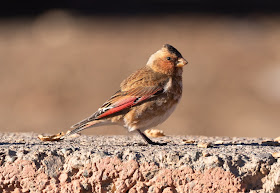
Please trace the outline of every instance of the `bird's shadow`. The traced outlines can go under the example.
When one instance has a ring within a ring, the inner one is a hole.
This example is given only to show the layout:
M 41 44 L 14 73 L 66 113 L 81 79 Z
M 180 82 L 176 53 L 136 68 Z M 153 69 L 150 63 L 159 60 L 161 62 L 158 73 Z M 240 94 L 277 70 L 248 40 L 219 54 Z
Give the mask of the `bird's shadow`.
M 3 145 L 25 145 L 27 143 L 14 143 L 4 142 L 0 142 L 0 146 Z
M 0 146 L 2 146 L 9 145 L 7 146 L 14 145 L 39 145 L 46 146 L 51 144 L 55 144 L 53 143 L 45 143 L 41 142 L 40 144 L 40 142 L 36 143 L 24 143 L 22 142 L 18 143 L 14 142 L 16 143 L 10 142 L 0 142 Z
M 215 148 L 226 146 L 224 147 L 231 146 L 253 146 L 258 147 L 273 146 L 275 147 L 280 146 L 280 143 L 277 142 L 265 143 L 262 144 L 254 142 L 250 143 L 246 143 L 243 142 L 239 143 L 231 143 L 215 144 L 209 144 L 211 145 L 209 147 L 213 148 L 217 147 Z M 193 146 L 197 146 L 197 144 L 193 143 L 195 144 L 183 144 L 186 145 Z M 174 145 L 176 145 L 175 143 Z

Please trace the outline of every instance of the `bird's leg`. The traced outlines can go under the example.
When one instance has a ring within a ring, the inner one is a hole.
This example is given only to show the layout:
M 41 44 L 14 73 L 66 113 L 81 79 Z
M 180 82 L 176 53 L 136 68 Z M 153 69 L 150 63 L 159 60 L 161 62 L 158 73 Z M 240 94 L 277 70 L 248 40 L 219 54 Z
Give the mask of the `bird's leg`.
M 155 145 L 161 145 L 159 146 L 167 145 L 167 143 L 163 143 L 155 142 L 153 141 L 149 138 L 142 132 L 138 129 L 137 130 L 138 132 L 141 136 L 148 144 Z

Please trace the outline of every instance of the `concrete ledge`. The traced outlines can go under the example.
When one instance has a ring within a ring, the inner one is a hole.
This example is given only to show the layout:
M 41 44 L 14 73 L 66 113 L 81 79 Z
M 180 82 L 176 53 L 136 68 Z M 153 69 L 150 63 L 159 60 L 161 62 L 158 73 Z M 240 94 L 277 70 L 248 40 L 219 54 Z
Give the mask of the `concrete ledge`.
M 145 145 L 138 136 L 84 136 L 59 142 L 42 142 L 37 139 L 37 134 L 27 133 L 1 133 L 0 138 L 0 192 L 127 192 L 131 193 L 136 192 L 245 192 L 280 192 L 280 158 L 271 156 L 275 152 L 280 152 L 279 143 L 274 142 L 270 139 L 234 138 L 214 138 L 187 136 L 176 136 L 159 138 L 170 143 L 166 146 L 155 146 Z M 199 142 L 208 143 L 209 148 L 197 147 Z

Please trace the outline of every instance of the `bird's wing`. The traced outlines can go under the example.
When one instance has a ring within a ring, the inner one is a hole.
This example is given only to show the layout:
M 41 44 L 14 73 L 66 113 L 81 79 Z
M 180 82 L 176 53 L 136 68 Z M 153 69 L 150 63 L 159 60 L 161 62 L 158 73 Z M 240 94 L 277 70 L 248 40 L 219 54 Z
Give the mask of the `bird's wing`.
M 154 87 L 142 87 L 134 88 L 128 91 L 122 91 L 118 92 L 114 95 L 105 103 L 103 105 L 97 112 L 96 117 L 95 119 L 99 119 L 104 118 L 113 114 L 136 105 L 157 95 L 163 92 L 164 89 L 161 87 L 156 87 L 158 86 Z
M 92 121 L 107 118 L 114 115 L 116 113 L 124 110 L 136 105 L 164 92 L 164 87 L 169 80 L 166 76 L 156 73 L 152 71 L 148 68 L 142 68 L 141 70 L 137 71 L 121 83 L 121 90 L 118 91 L 98 109 L 94 114 L 87 118 L 72 126 L 72 128 L 78 127 Z
M 72 128 L 75 128 L 85 124 L 94 120 L 97 120 L 109 117 L 120 111 L 127 109 L 153 97 L 160 94 L 164 91 L 163 87 L 159 87 L 157 86 L 155 87 L 142 87 L 134 88 L 128 91 L 121 91 L 121 90 L 117 92 L 108 100 L 91 116 L 72 126 Z

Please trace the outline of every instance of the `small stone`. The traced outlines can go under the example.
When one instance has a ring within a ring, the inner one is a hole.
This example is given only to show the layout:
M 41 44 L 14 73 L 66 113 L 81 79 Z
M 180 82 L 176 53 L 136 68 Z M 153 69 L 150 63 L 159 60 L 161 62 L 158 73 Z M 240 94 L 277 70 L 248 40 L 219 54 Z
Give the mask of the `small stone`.
M 195 140 L 187 139 L 183 139 L 183 143 L 188 144 L 194 144 L 195 142 Z
M 275 142 L 279 142 L 280 144 L 280 136 L 274 139 Z
M 82 175 L 87 178 L 89 177 L 89 172 L 86 170 L 85 169 Z
M 208 142 L 204 143 L 206 142 L 201 142 L 197 144 L 197 147 L 204 148 L 212 147 L 211 146 L 212 144 Z
M 82 184 L 81 182 L 81 186 L 82 186 L 84 190 L 89 190 L 89 186 L 90 187 L 88 183 L 83 182 Z
M 202 155 L 203 157 L 207 157 L 210 156 L 210 153 L 206 152 L 203 152 Z
M 16 151 L 10 150 L 8 150 L 8 155 L 11 156 L 16 156 Z
M 226 143 L 224 141 L 220 140 L 216 141 L 213 143 L 216 145 L 220 145 Z
M 210 156 L 206 158 L 205 157 L 204 163 L 208 166 L 212 167 L 216 167 L 219 166 L 220 162 L 219 157 L 217 156 Z
M 6 158 L 7 162 L 11 163 L 15 161 L 17 157 L 15 156 L 7 156 Z
M 64 154 L 65 154 L 67 149 L 66 148 L 62 148 L 60 151 Z
M 280 152 L 276 152 L 272 153 L 272 156 L 275 158 L 280 158 Z
M 267 175 L 269 172 L 269 171 L 263 164 L 260 169 L 260 171 L 263 175 Z
M 57 182 L 58 181 L 54 178 L 51 178 L 50 180 L 50 184 L 56 184 Z
M 8 151 L 8 156 L 6 157 L 6 161 L 12 163 L 13 162 L 17 159 L 16 152 L 17 151 L 9 150 Z
M 148 192 L 152 192 L 150 193 L 155 192 L 159 192 L 157 187 L 153 186 L 150 186 L 148 190 Z
M 164 132 L 162 130 L 154 129 L 146 129 L 144 133 L 149 137 L 156 138 L 157 137 L 161 137 L 165 136 Z
M 67 173 L 62 173 L 59 177 L 59 181 L 62 183 L 66 182 L 68 178 L 68 177 Z

